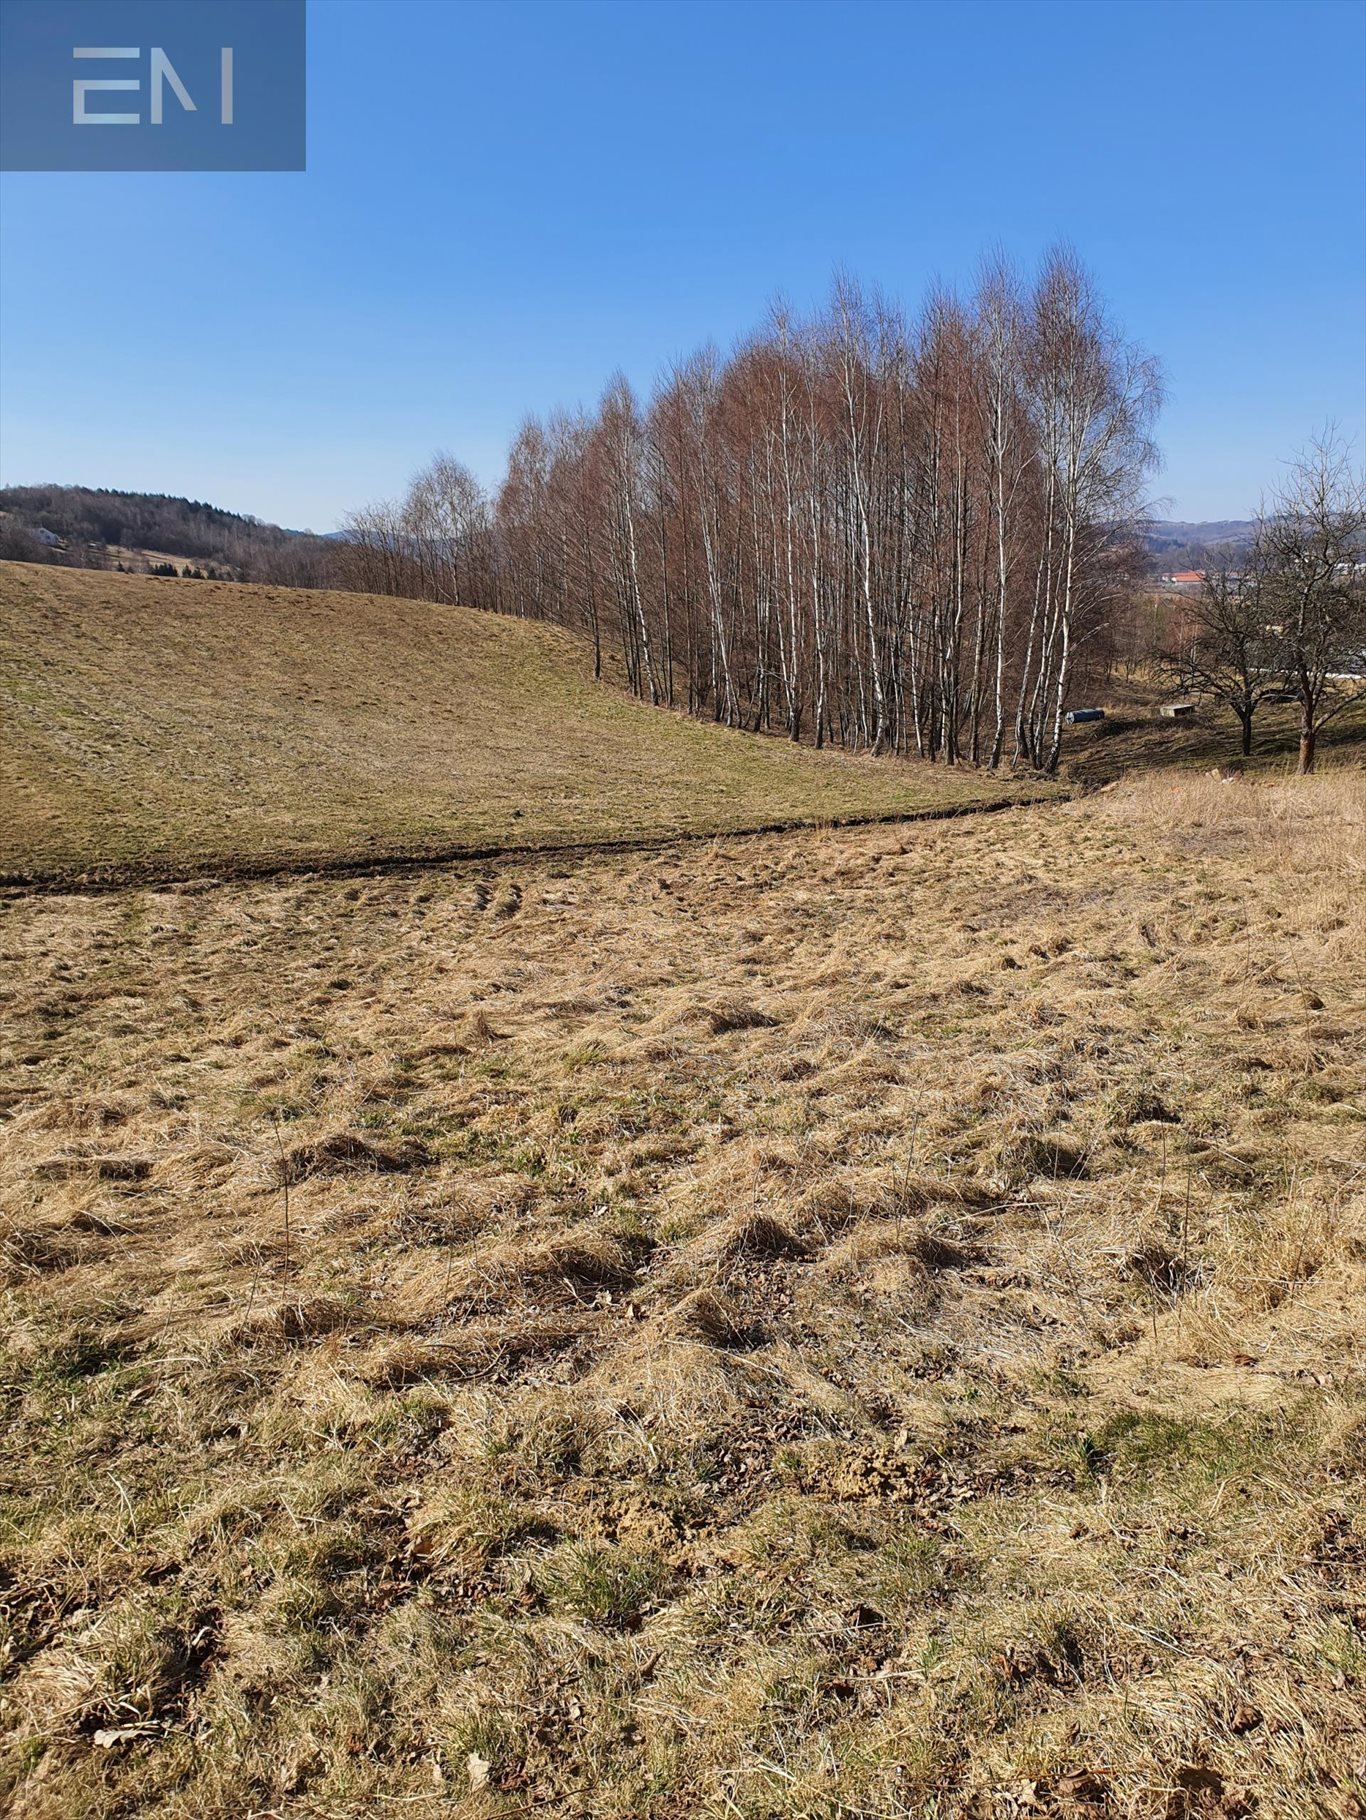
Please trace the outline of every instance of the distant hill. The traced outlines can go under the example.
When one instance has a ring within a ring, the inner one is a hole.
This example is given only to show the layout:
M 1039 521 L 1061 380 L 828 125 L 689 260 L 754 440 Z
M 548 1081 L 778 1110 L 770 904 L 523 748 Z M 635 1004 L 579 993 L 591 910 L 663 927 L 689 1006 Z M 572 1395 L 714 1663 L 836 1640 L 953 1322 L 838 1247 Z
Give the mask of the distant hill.
M 564 629 L 471 609 L 354 593 L 243 586 L 0 562 L 0 877 L 54 880 L 81 874 L 137 878 L 451 856 L 472 850 L 540 847 L 907 814 L 1010 800 L 1015 787 L 975 771 L 828 753 L 654 709 L 593 678 L 591 649 Z
M 323 585 L 329 578 L 335 548 L 327 538 L 292 530 L 185 497 L 73 486 L 39 485 L 0 488 L 0 557 L 83 568 L 152 567 L 155 558 L 177 558 L 214 578 L 288 582 L 295 585 Z
M 1254 521 L 1238 520 L 1234 521 L 1151 521 L 1143 531 L 1143 543 L 1161 568 L 1178 570 L 1199 565 L 1205 553 L 1226 548 L 1238 554 L 1249 548 L 1255 528 Z

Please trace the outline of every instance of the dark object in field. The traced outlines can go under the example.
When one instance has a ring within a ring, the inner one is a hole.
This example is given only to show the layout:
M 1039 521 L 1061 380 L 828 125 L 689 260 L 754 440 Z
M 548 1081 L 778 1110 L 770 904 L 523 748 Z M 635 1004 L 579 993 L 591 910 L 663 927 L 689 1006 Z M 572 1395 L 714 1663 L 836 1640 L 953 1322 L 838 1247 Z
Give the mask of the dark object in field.
M 1106 718 L 1104 709 L 1096 708 L 1073 709 L 1067 712 L 1065 720 L 1068 725 L 1102 721 Z
M 151 1159 L 133 1156 L 68 1153 L 42 1160 L 34 1166 L 34 1175 L 42 1179 L 57 1180 L 89 1175 L 105 1181 L 138 1182 L 145 1180 L 152 1170 Z
M 1160 708 L 1160 713 L 1163 718 L 1172 719 L 1188 718 L 1194 716 L 1196 704 L 1192 702 L 1163 703 Z
M 429 1148 L 418 1140 L 409 1140 L 394 1146 L 368 1140 L 352 1132 L 340 1131 L 311 1144 L 300 1145 L 283 1156 L 275 1167 L 281 1185 L 294 1185 L 313 1175 L 369 1171 L 387 1173 L 404 1172 L 430 1164 L 434 1159 Z

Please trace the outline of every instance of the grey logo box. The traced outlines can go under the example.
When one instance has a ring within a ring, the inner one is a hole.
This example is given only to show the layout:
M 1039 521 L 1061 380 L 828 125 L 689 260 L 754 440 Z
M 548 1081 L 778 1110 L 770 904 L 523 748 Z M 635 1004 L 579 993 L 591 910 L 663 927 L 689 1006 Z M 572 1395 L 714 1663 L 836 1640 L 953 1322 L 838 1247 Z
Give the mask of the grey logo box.
M 0 171 L 303 171 L 306 167 L 306 0 L 0 0 Z

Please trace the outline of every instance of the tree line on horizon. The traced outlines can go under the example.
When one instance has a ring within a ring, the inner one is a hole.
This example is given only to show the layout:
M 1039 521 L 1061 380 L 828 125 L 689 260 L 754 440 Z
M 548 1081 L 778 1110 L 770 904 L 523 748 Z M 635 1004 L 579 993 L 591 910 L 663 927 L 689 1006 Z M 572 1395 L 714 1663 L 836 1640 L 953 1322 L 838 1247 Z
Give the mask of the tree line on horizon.
M 987 263 L 969 299 L 939 289 L 915 318 L 842 278 L 822 313 L 801 321 L 780 309 L 726 360 L 708 348 L 673 366 L 645 403 L 619 375 L 594 410 L 525 420 L 492 498 L 452 456 L 437 456 L 398 502 L 373 504 L 350 515 L 337 555 L 351 587 L 500 610 L 570 626 L 590 639 L 599 672 L 610 654 L 637 695 L 736 727 L 857 750 L 1055 770 L 1078 655 L 1107 634 L 1146 565 L 1139 535 L 1146 483 L 1158 463 L 1151 432 L 1163 392 L 1158 364 L 1119 332 L 1076 256 L 1055 248 L 1028 282 L 1001 257 Z

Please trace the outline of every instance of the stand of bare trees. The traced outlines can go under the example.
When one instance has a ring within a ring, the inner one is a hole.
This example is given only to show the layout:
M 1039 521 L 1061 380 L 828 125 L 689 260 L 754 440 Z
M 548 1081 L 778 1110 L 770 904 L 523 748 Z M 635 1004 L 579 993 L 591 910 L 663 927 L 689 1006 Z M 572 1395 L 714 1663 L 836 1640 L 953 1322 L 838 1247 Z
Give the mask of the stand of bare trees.
M 916 321 L 842 280 L 823 316 L 798 324 L 782 312 L 725 362 L 709 349 L 674 367 L 645 406 L 617 376 L 594 413 L 528 420 L 514 442 L 502 488 L 490 503 L 460 464 L 442 456 L 418 476 L 404 501 L 355 513 L 344 548 L 351 586 L 511 611 L 579 627 L 591 642 L 599 670 L 611 654 L 638 695 L 734 726 L 859 749 L 1055 769 L 1078 653 L 1103 635 L 1142 562 L 1134 532 L 1155 453 L 1149 434 L 1162 390 L 1156 364 L 1118 334 L 1076 258 L 1059 249 L 1028 286 L 1000 259 L 987 266 L 970 301 L 936 293 Z

